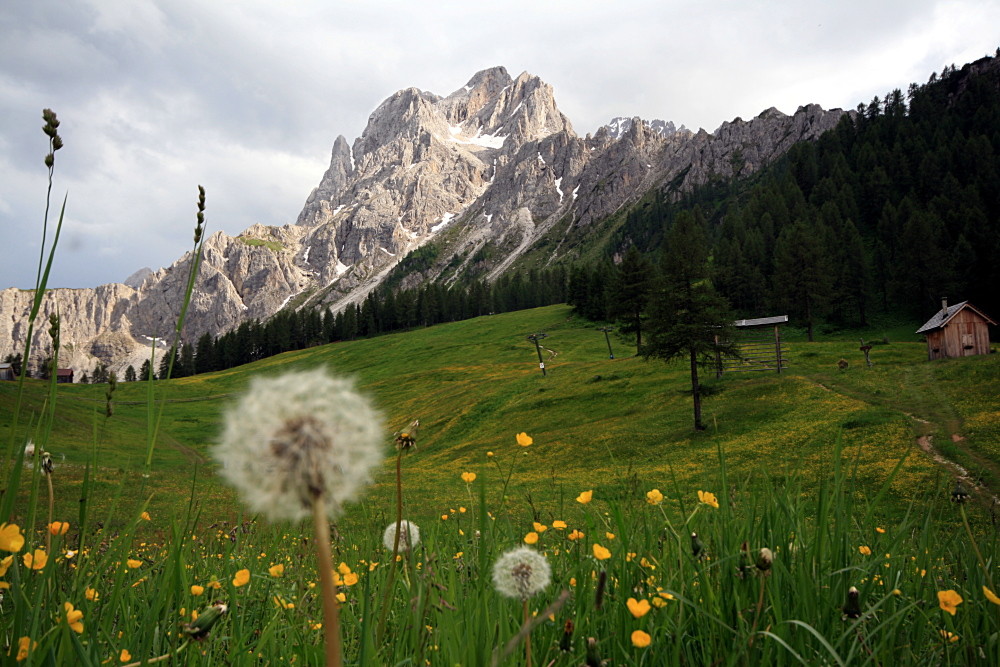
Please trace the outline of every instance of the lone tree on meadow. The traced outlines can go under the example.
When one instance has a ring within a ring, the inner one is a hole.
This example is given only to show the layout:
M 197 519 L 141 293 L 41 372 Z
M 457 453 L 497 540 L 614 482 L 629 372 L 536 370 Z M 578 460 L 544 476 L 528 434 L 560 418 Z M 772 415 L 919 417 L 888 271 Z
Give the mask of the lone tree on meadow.
M 701 389 L 698 372 L 699 364 L 714 362 L 717 355 L 739 356 L 733 341 L 732 318 L 727 300 L 715 291 L 710 281 L 709 245 L 704 223 L 694 214 L 685 211 L 679 215 L 665 239 L 659 275 L 651 295 L 649 320 L 646 327 L 647 335 L 642 351 L 644 358 L 655 357 L 667 361 L 685 357 L 689 358 L 695 430 L 704 430 L 701 414 Z

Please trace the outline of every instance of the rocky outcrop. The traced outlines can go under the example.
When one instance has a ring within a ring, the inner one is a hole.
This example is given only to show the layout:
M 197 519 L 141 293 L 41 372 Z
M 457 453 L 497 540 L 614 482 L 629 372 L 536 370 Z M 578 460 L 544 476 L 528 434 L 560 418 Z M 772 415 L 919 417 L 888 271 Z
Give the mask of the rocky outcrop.
M 642 123 L 661 136 L 668 136 L 678 131 L 687 132 L 687 128 L 682 125 L 678 129 L 672 121 L 666 121 L 659 119 L 649 120 L 645 120 L 638 117 L 631 118 L 625 117 L 615 117 L 604 127 L 612 139 L 616 139 L 628 132 L 633 123 Z
M 371 114 L 364 132 L 351 144 L 341 135 L 333 143 L 329 167 L 307 198 L 295 224 L 276 227 L 254 225 L 235 237 L 219 232 L 206 239 L 182 337 L 192 342 L 203 332 L 222 333 L 249 319 L 265 319 L 285 307 L 329 307 L 336 310 L 364 298 L 409 252 L 427 243 L 436 244 L 436 265 L 402 282 L 410 287 L 424 280 L 456 281 L 464 275 L 499 276 L 552 229 L 586 230 L 657 186 L 678 195 L 708 181 L 749 175 L 786 151 L 796 141 L 814 138 L 834 125 L 844 112 L 808 105 L 789 116 L 771 108 L 750 121 L 736 119 L 711 132 L 694 133 L 662 121 L 623 119 L 581 138 L 557 107 L 552 87 L 527 72 L 514 78 L 501 66 L 477 72 L 465 85 L 445 97 L 410 87 L 390 96 Z M 43 300 L 43 317 L 57 309 L 62 315 L 65 362 L 83 370 L 100 361 L 118 370 L 149 357 L 150 339 L 171 339 L 186 290 L 192 258 L 187 254 L 165 270 L 137 272 L 126 285 L 109 285 L 89 290 L 51 290 Z M 0 294 L 0 355 L 22 349 L 32 293 L 8 289 Z M 34 349 L 44 353 L 47 324 L 40 319 Z M 549 259 L 554 262 L 563 251 L 557 244 Z

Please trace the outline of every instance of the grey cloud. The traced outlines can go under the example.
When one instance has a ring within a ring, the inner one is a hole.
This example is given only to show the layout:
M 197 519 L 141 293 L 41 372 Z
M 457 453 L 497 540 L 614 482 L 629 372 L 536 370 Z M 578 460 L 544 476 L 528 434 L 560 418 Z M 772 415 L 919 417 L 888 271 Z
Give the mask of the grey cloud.
M 848 107 L 925 77 L 933 70 L 993 52 L 1000 11 L 994 3 L 941 1 L 804 3 L 790 0 L 754 3 L 523 1 L 503 3 L 323 2 L 274 3 L 267 0 L 221 3 L 186 0 L 91 0 L 88 4 L 39 0 L 9 3 L 0 19 L 0 223 L 16 246 L 0 268 L 0 287 L 33 285 L 45 188 L 40 110 L 48 106 L 59 112 L 67 145 L 57 158 L 55 194 L 69 193 L 68 216 L 52 285 L 88 286 L 125 278 L 138 267 L 167 265 L 189 248 L 197 183 L 207 186 L 210 229 L 235 233 L 253 223 L 290 224 L 326 167 L 335 136 L 358 137 L 372 109 L 397 89 L 413 86 L 447 96 L 482 68 L 504 64 L 514 75 L 525 69 L 554 85 L 557 101 L 579 133 L 592 132 L 614 115 L 639 115 L 711 130 L 736 116 L 750 117 L 773 105 L 787 112 L 804 103 Z

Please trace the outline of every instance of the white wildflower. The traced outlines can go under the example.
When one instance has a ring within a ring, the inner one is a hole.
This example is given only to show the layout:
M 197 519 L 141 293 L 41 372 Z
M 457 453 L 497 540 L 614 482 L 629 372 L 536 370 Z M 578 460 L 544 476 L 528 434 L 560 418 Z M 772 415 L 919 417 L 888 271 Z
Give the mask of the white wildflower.
M 392 551 L 395 542 L 397 530 L 397 525 L 401 526 L 398 548 L 399 552 L 407 552 L 420 543 L 420 534 L 419 527 L 415 524 L 407 520 L 403 520 L 400 525 L 395 522 L 388 525 L 385 530 L 383 536 L 383 543 L 387 550 Z
M 500 556 L 494 565 L 493 572 L 493 578 L 494 586 L 499 593 L 505 596 L 525 600 L 544 589 L 550 582 L 551 569 L 545 557 L 538 552 L 528 547 L 522 546 L 506 552 Z
M 273 520 L 297 520 L 310 515 L 315 500 L 322 498 L 329 517 L 338 515 L 344 503 L 353 500 L 370 479 L 370 470 L 382 461 L 381 417 L 364 397 L 358 394 L 350 381 L 331 377 L 323 368 L 306 371 L 292 371 L 279 376 L 255 378 L 246 393 L 224 414 L 224 427 L 220 442 L 213 450 L 214 457 L 222 464 L 221 475 L 238 490 L 247 506 Z

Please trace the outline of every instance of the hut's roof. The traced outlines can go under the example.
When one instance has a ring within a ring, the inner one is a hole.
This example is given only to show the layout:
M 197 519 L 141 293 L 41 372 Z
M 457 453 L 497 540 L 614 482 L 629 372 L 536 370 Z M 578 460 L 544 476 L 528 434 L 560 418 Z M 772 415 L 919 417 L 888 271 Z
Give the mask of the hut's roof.
M 967 301 L 964 301 L 948 307 L 939 311 L 926 322 L 916 333 L 922 333 L 944 327 L 958 312 L 967 307 L 975 312 L 992 325 L 998 324 Z
M 782 315 L 780 316 L 775 316 L 762 318 L 738 320 L 733 323 L 733 326 L 740 328 L 744 328 L 773 325 L 778 324 L 783 324 L 788 322 L 788 315 Z

